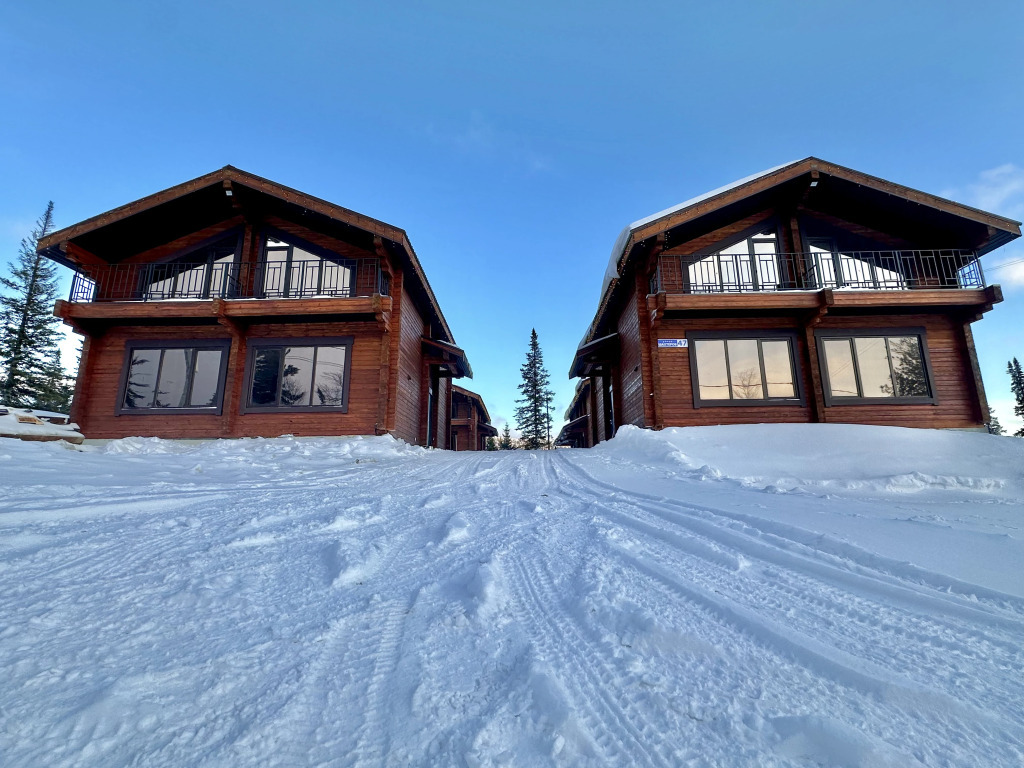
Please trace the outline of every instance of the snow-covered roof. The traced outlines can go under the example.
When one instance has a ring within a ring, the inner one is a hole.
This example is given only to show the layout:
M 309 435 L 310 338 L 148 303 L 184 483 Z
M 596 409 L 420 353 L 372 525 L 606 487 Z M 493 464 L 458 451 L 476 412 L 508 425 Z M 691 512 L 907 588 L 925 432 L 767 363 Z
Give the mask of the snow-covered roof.
M 604 277 L 599 300 L 603 298 L 611 282 L 619 277 L 618 266 L 624 254 L 623 252 L 632 232 L 644 226 L 660 219 L 691 207 L 707 200 L 803 161 L 796 160 L 782 164 L 743 178 L 692 198 L 653 214 L 633 222 L 622 230 L 615 242 Z
M 55 423 L 48 420 L 66 419 L 66 415 L 53 412 L 10 407 L 0 405 L 0 438 L 16 438 L 24 440 L 64 440 L 74 443 L 81 443 L 84 438 L 78 430 L 78 424 Z

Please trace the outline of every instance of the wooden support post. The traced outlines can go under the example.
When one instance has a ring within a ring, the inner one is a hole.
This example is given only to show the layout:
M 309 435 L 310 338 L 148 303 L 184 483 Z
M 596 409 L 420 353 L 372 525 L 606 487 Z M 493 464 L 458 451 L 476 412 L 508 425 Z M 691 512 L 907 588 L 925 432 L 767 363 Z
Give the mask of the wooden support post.
M 238 419 L 240 415 L 245 395 L 244 371 L 247 351 L 246 325 L 237 319 L 226 315 L 226 302 L 222 299 L 214 299 L 214 306 L 218 323 L 231 333 L 231 343 L 224 392 L 220 429 L 223 436 L 230 437 L 238 435 Z
M 821 291 L 821 303 L 819 307 L 806 321 L 804 327 L 805 356 L 804 360 L 811 383 L 808 399 L 812 408 L 812 417 L 814 421 L 823 423 L 827 421 L 827 415 L 824 403 L 824 394 L 819 359 L 814 331 L 826 314 L 829 308 L 834 302 L 834 296 L 831 290 Z
M 397 404 L 399 393 L 399 378 L 401 366 L 401 338 L 402 324 L 405 320 L 402 310 L 403 274 L 401 270 L 395 270 L 391 280 L 391 291 L 392 305 L 389 337 L 388 342 L 390 346 L 389 355 L 390 362 L 388 388 L 389 394 L 384 425 L 385 431 L 390 432 L 396 429 L 397 413 Z
M 966 319 L 963 324 L 963 337 L 962 342 L 964 352 L 969 362 L 972 375 L 969 382 L 972 392 L 972 404 L 976 409 L 976 416 L 979 423 L 988 424 L 991 419 L 976 349 L 971 328 L 971 319 Z

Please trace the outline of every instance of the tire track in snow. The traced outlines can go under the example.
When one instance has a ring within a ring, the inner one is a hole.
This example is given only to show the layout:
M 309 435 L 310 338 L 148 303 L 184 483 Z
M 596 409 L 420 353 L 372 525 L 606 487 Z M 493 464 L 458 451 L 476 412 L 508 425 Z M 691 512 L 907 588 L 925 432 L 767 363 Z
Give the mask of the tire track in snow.
M 605 763 L 619 765 L 668 766 L 669 762 L 651 748 L 650 742 L 655 738 L 640 713 L 625 698 L 617 702 L 612 693 L 618 689 L 598 649 L 589 643 L 564 609 L 556 613 L 547 606 L 562 606 L 558 591 L 544 566 L 530 561 L 513 548 L 508 559 L 512 566 L 510 575 L 516 596 L 514 608 L 518 621 L 525 629 L 544 660 L 558 660 L 555 669 L 572 674 L 562 677 L 562 683 L 567 686 L 573 699 L 574 713 L 581 718 L 590 735 L 603 751 Z M 540 548 L 539 541 L 532 546 Z
M 737 626 L 769 640 L 769 645 L 798 660 L 808 660 L 818 672 L 855 682 L 859 689 L 876 694 L 906 689 L 914 695 L 937 696 L 962 708 L 961 700 L 989 719 L 995 693 L 1002 727 L 1014 728 L 1013 702 L 1019 700 L 1024 672 L 1020 647 L 1006 627 L 1016 628 L 1019 641 L 1021 624 L 999 615 L 993 625 L 980 628 L 971 620 L 979 614 L 991 623 L 991 611 L 968 607 L 966 619 L 935 617 L 935 607 L 946 614 L 963 612 L 964 607 L 946 600 L 931 601 L 916 588 L 911 599 L 892 604 L 892 599 L 877 600 L 860 594 L 866 577 L 788 553 L 780 557 L 761 541 L 747 542 L 743 534 L 715 528 L 705 520 L 694 521 L 675 512 L 667 519 L 660 504 L 619 491 L 613 503 L 605 500 L 593 505 L 596 512 L 610 523 L 640 535 L 640 549 L 608 542 L 612 551 L 651 578 L 660 580 L 688 599 Z M 978 678 L 980 662 L 992 672 L 980 678 L 974 690 L 961 688 L 964 674 L 956 662 L 972 666 L 972 678 Z M 902 670 L 909 668 L 933 679 L 924 682 L 908 680 Z M 881 591 L 872 580 L 868 593 L 890 597 L 892 585 L 883 585 Z M 678 573 L 678 561 L 689 562 L 684 577 Z M 788 614 L 785 609 L 804 605 L 804 610 Z M 572 487 L 574 480 L 563 473 L 563 482 Z M 907 656 L 926 655 L 925 663 Z M 574 490 L 586 492 L 585 484 L 578 484 Z M 744 578 L 744 568 L 754 572 Z M 822 643 L 815 635 L 829 638 Z
M 881 558 L 872 557 L 869 563 L 858 562 L 850 557 L 837 557 L 805 545 L 769 535 L 752 526 L 737 523 L 730 513 L 710 507 L 693 505 L 622 489 L 594 478 L 568 459 L 560 457 L 585 479 L 580 480 L 565 472 L 561 473 L 562 482 L 586 497 L 598 496 L 652 515 L 669 524 L 714 541 L 717 545 L 730 548 L 750 557 L 811 574 L 845 589 L 860 589 L 917 609 L 925 607 L 937 609 L 940 614 L 954 614 L 966 620 L 1018 631 L 1024 626 L 1024 600 L 973 585 L 960 584 L 965 593 L 946 591 L 954 579 L 922 569 L 914 569 L 915 573 L 929 576 L 933 583 L 909 579 L 899 573 L 880 569 L 875 565 Z M 903 570 L 909 564 L 899 564 Z M 966 594 L 975 596 L 972 601 Z

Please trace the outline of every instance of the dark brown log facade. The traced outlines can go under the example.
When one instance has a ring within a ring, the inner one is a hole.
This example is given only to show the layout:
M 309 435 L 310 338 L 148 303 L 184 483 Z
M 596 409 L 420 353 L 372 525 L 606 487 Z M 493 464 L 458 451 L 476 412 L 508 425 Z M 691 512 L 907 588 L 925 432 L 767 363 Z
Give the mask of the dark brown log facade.
M 131 435 L 194 438 L 391 434 L 412 443 L 446 448 L 450 429 L 450 380 L 472 374 L 464 353 L 457 346 L 404 231 L 228 166 L 221 170 L 57 232 L 39 242 L 40 252 L 76 270 L 71 301 L 59 301 L 54 312 L 86 338 L 71 415 L 88 438 L 119 438 Z M 213 399 L 192 407 L 164 407 L 163 381 L 195 393 L 202 375 L 211 387 L 211 368 L 196 363 L 200 349 L 223 350 L 225 371 Z M 185 362 L 182 374 L 161 362 L 169 357 Z M 133 397 L 140 385 L 150 403 L 142 408 Z M 268 381 L 271 394 L 256 392 Z
M 597 314 L 573 362 L 570 375 L 583 377 L 566 417 L 561 444 L 584 446 L 609 438 L 622 423 L 652 428 L 763 422 L 833 422 L 935 428 L 983 429 L 989 417 L 970 327 L 1003 298 L 998 286 L 985 286 L 978 258 L 1020 235 L 1021 224 L 810 157 L 686 203 L 628 228 L 611 266 L 616 276 L 607 283 Z M 781 350 L 788 350 L 788 369 L 779 363 Z M 746 385 L 737 382 L 739 372 L 753 376 Z M 693 379 L 702 365 L 707 382 Z
M 490 417 L 481 395 L 456 385 L 452 385 L 451 392 L 450 430 L 448 447 L 452 450 L 461 451 L 477 451 L 486 450 L 486 439 L 497 436 L 499 430 L 490 423 Z

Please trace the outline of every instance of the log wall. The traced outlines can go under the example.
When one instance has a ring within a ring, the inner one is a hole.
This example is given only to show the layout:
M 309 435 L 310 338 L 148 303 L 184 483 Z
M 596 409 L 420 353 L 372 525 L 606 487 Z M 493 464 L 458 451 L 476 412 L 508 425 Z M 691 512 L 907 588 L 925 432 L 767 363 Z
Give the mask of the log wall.
M 955 317 L 938 314 L 902 314 L 862 316 L 825 316 L 817 329 L 896 328 L 921 326 L 925 328 L 937 404 L 910 405 L 896 404 L 854 404 L 823 407 L 823 420 L 830 422 L 933 428 L 976 428 L 983 424 L 972 387 L 963 324 Z M 687 332 L 701 331 L 783 330 L 797 332 L 797 367 L 805 396 L 805 405 L 767 405 L 706 407 L 694 408 L 688 348 L 658 350 L 660 385 L 659 420 L 665 426 L 680 426 L 772 422 L 807 422 L 816 420 L 813 407 L 814 397 L 823 397 L 809 370 L 807 342 L 803 324 L 795 317 L 749 317 L 724 319 L 694 318 L 663 318 L 652 338 L 684 338 Z
M 233 335 L 225 328 L 211 325 L 195 326 L 113 327 L 101 335 L 90 337 L 75 409 L 75 417 L 87 438 L 118 438 L 132 435 L 170 438 L 269 437 L 290 434 L 305 436 L 373 434 L 377 419 L 380 348 L 383 335 L 374 322 L 322 322 L 252 325 L 243 336 Z M 245 339 L 353 336 L 348 412 L 298 413 L 239 413 L 244 392 Z M 215 339 L 232 339 L 222 414 L 116 414 L 127 340 L 168 340 Z

